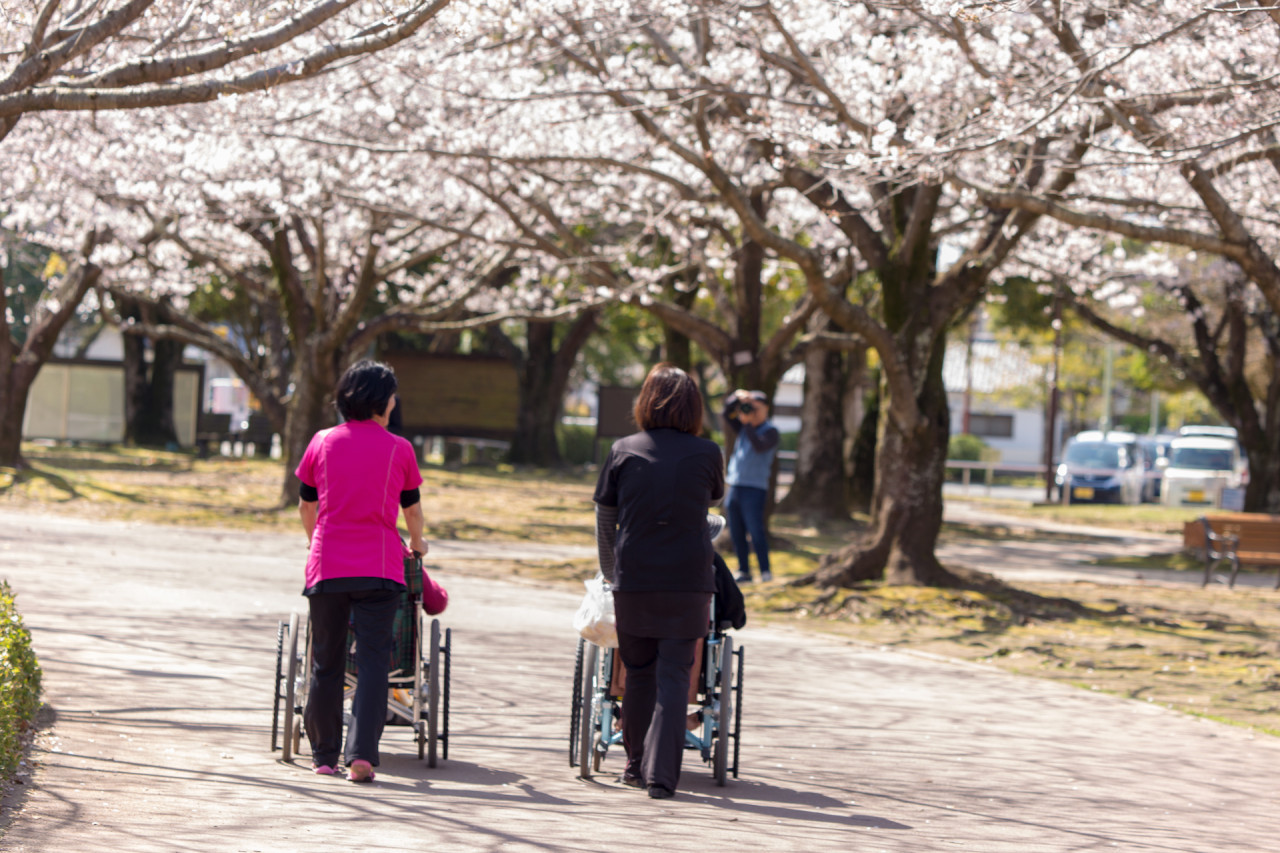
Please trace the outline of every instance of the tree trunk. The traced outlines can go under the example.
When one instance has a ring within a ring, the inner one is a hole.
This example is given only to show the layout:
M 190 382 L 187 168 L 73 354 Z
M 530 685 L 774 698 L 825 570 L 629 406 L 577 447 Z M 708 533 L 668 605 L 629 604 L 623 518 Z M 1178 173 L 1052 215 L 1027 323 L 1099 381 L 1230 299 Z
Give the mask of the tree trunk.
M 959 580 L 942 566 L 933 553 L 942 521 L 942 483 L 949 432 L 949 412 L 942 377 L 942 357 L 945 350 L 945 337 L 940 335 L 933 343 L 917 342 L 925 375 L 915 403 L 921 416 L 917 428 L 909 433 L 902 431 L 885 405 L 877 444 L 875 485 L 872 502 L 873 526 L 860 541 L 824 557 L 816 571 L 808 579 L 824 586 L 846 586 L 882 578 L 890 585 L 958 586 Z
M 80 249 L 80 258 L 75 267 L 50 294 L 42 295 L 41 300 L 48 299 L 46 311 L 31 310 L 30 314 L 38 319 L 27 328 L 25 339 L 20 346 L 13 337 L 7 317 L 8 306 L 3 275 L 4 269 L 0 266 L 0 467 L 17 468 L 24 467 L 21 452 L 22 429 L 30 389 L 39 371 L 52 353 L 57 337 L 78 308 L 88 290 L 97 283 L 102 269 L 89 261 L 100 237 L 95 230 L 85 236 Z
M 556 437 L 555 427 L 562 400 L 552 397 L 555 365 L 555 322 L 530 320 L 527 324 L 527 344 L 522 361 L 519 378 L 520 388 L 516 432 L 512 440 L 508 458 L 511 463 L 555 468 L 563 464 Z
M 301 367 L 294 372 L 294 393 L 281 424 L 272 421 L 272 426 L 281 433 L 284 468 L 280 499 L 280 507 L 296 506 L 299 496 L 299 482 L 294 473 L 311 439 L 318 431 L 336 423 L 335 410 L 329 404 L 338 379 L 338 371 L 332 354 L 316 355 L 312 358 L 300 358 L 297 362 Z
M 153 360 L 149 366 L 145 357 L 146 337 L 135 334 L 124 334 L 122 338 L 125 381 L 124 413 L 125 419 L 125 444 L 139 446 L 162 447 L 176 446 L 177 440 L 173 409 L 174 392 L 173 387 L 176 370 L 181 363 L 184 344 L 168 339 L 153 340 Z M 120 315 L 127 319 L 148 320 L 137 300 L 127 300 L 117 297 Z M 170 319 L 161 312 L 155 322 L 168 323 Z
M 1245 496 L 1245 510 L 1280 515 L 1280 364 L 1276 360 L 1280 353 L 1280 340 L 1268 339 L 1268 354 L 1271 359 L 1271 373 L 1265 398 L 1259 395 L 1261 429 L 1251 430 L 1252 436 L 1241 431 L 1240 436 L 1246 440 L 1250 477 Z
M 663 323 L 663 360 L 673 364 L 689 373 L 693 369 L 692 354 L 692 341 L 690 337 L 674 328 L 668 323 Z M 670 301 L 685 311 L 691 311 L 697 299 L 698 292 L 696 287 L 691 287 L 687 290 L 680 290 L 674 287 L 668 289 Z
M 875 459 L 880 411 L 880 370 L 866 370 L 866 352 L 851 354 L 844 406 L 846 436 L 844 466 L 848 484 L 848 502 L 851 510 L 867 512 L 871 510 L 875 480 Z
M 143 414 L 140 432 L 140 442 L 147 445 L 168 447 L 178 445 L 174 412 L 174 387 L 177 370 L 182 365 L 184 345 L 172 340 L 153 341 L 153 358 L 150 374 L 150 393 L 147 407 Z
M 795 514 L 814 520 L 835 520 L 848 518 L 847 492 L 842 459 L 844 438 L 841 400 L 844 387 L 844 356 L 840 351 L 814 348 L 805 357 L 805 388 L 794 481 L 777 508 L 779 512 Z
M 0 467 L 16 469 L 26 467 L 21 455 L 22 430 L 29 393 L 40 366 L 17 361 L 7 365 L 0 365 Z
M 556 340 L 557 323 L 550 321 L 529 321 L 527 325 L 526 350 L 518 361 L 520 396 L 516 433 L 512 441 L 508 459 L 511 463 L 557 468 L 565 463 L 559 449 L 556 430 L 570 375 L 578 354 L 597 325 L 598 313 L 592 309 L 582 313 L 569 325 L 561 340 Z

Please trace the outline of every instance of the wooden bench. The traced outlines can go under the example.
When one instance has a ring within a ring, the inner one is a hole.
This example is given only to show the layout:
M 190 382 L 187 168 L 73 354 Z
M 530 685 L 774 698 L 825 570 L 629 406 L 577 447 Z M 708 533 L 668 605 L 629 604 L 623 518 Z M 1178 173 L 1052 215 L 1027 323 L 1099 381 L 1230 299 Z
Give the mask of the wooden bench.
M 1210 581 L 1214 566 L 1225 560 L 1231 563 L 1232 569 L 1228 585 L 1233 588 L 1241 564 L 1260 567 L 1280 567 L 1280 516 L 1257 513 L 1219 513 L 1184 523 L 1184 543 L 1187 548 L 1199 551 L 1205 560 L 1205 574 L 1202 588 Z M 1275 589 L 1280 589 L 1280 572 L 1278 572 Z
M 209 448 L 211 444 L 216 446 L 230 437 L 230 415 L 222 413 L 200 412 L 197 419 L 196 436 L 196 444 L 201 458 L 207 458 L 210 454 Z

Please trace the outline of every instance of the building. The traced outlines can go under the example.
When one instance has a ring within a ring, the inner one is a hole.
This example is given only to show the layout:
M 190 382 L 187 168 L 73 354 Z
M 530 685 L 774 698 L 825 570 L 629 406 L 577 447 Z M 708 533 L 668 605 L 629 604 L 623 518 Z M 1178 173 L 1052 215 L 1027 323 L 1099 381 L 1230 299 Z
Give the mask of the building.
M 1027 350 L 1014 344 L 976 338 L 972 343 L 962 340 L 948 343 L 943 370 L 951 420 L 951 434 L 956 435 L 967 431 L 983 440 L 1000 462 L 1022 465 L 1042 464 L 1045 433 L 1046 368 L 1034 362 Z M 1063 419 L 1060 415 L 1055 430 L 1055 448 L 1062 446 Z

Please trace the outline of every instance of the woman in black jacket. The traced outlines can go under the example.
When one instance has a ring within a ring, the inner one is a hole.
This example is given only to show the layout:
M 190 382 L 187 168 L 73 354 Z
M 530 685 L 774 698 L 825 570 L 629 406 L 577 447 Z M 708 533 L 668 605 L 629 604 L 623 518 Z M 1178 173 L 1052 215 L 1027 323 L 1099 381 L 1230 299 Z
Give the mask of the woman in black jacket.
M 689 685 L 698 640 L 707 633 L 715 584 L 706 519 L 708 508 L 724 495 L 723 459 L 717 444 L 697 436 L 702 427 L 703 403 L 695 381 L 679 368 L 664 362 L 650 370 L 635 404 L 633 415 L 641 431 L 615 443 L 601 471 L 594 496 L 597 509 L 597 533 L 602 573 L 612 583 L 620 654 L 627 671 L 622 716 L 627 765 L 620 781 L 634 787 L 647 787 L 650 798 L 673 797 L 682 761 Z

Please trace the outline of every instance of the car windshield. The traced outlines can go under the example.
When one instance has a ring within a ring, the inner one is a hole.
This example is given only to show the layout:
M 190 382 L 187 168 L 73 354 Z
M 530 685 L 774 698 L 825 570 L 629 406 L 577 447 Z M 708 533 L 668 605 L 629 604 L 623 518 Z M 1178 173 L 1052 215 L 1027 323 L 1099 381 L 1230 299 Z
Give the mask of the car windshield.
M 1116 468 L 1120 466 L 1119 447 L 1115 445 L 1098 442 L 1077 442 L 1067 447 L 1065 462 L 1085 467 L 1104 468 Z
M 1172 467 L 1209 470 L 1230 470 L 1232 466 L 1231 451 L 1224 449 L 1189 447 L 1173 448 L 1170 464 Z

